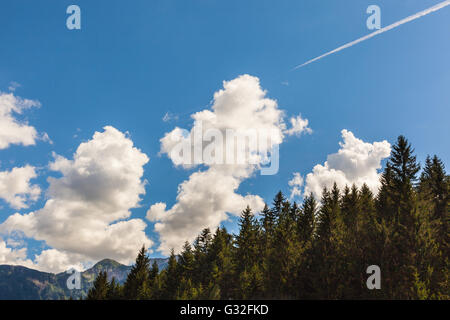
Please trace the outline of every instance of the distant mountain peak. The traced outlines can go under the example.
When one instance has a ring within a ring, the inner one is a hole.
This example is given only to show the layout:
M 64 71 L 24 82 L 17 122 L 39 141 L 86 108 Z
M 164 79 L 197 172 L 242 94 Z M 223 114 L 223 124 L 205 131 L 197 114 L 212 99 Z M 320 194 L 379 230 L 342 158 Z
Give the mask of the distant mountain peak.
M 106 258 L 96 263 L 92 268 L 101 267 L 111 267 L 115 268 L 120 267 L 127 267 L 127 266 L 120 263 L 112 259 L 110 259 Z
M 86 295 L 93 282 L 100 271 L 107 271 L 109 281 L 113 276 L 119 283 L 123 283 L 132 267 L 120 263 L 112 259 L 103 259 L 90 268 L 81 273 L 81 290 L 68 290 L 66 282 L 70 274 L 63 272 L 57 274 L 42 272 L 21 266 L 0 265 L 0 300 L 7 299 L 29 299 L 33 300 L 46 299 L 66 299 L 69 297 L 78 298 Z M 167 268 L 168 258 L 150 258 L 150 266 L 156 260 L 160 270 Z
M 42 272 L 21 266 L 0 265 L 0 300 L 7 299 L 29 299 L 33 300 L 46 299 L 66 299 L 69 297 L 77 298 L 85 296 L 91 287 L 100 271 L 107 271 L 109 281 L 113 277 L 120 283 L 124 283 L 132 267 L 120 263 L 112 259 L 102 259 L 90 268 L 81 273 L 81 290 L 68 290 L 66 282 L 70 274 L 63 272 L 57 274 Z M 159 267 L 160 271 L 167 267 L 168 258 L 150 258 L 150 266 L 155 260 Z

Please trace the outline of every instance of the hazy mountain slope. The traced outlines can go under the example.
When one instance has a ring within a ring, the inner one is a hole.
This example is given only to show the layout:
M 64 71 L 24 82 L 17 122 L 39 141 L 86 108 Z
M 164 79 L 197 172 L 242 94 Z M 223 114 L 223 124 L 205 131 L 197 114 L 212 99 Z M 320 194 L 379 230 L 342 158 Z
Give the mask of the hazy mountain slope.
M 64 296 L 64 289 L 59 285 L 57 277 L 55 274 L 46 273 L 19 266 L 0 265 L 0 299 L 57 299 Z
M 91 268 L 81 273 L 81 289 L 77 290 L 69 290 L 66 283 L 71 274 L 65 272 L 57 274 L 46 273 L 20 266 L 0 265 L 0 300 L 30 300 L 53 299 L 67 299 L 70 297 L 77 299 L 82 296 L 84 296 L 92 285 L 95 278 L 100 271 L 107 271 L 109 279 L 115 277 L 118 282 L 123 283 L 126 279 L 127 275 L 131 269 L 131 266 L 127 266 L 110 259 L 104 259 L 96 264 Z M 150 259 L 152 264 L 155 260 L 162 271 L 167 265 L 168 259 L 159 258 L 157 259 Z

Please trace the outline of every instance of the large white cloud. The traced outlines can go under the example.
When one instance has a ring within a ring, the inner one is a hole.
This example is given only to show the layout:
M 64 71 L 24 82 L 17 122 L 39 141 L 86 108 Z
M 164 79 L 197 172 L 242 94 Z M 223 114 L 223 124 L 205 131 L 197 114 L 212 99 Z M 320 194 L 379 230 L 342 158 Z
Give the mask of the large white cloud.
M 354 184 L 360 188 L 364 183 L 376 194 L 380 185 L 380 174 L 378 171 L 382 166 L 381 161 L 389 156 L 391 149 L 390 145 L 387 141 L 368 143 L 356 138 L 352 132 L 344 129 L 341 133 L 344 143 L 340 142 L 340 148 L 337 153 L 328 155 L 327 160 L 323 165 L 319 164 L 314 167 L 312 172 L 306 175 L 304 194 L 313 194 L 320 199 L 324 187 L 331 188 L 335 182 L 341 188 Z
M 148 247 L 153 244 L 145 234 L 146 223 L 140 219 L 130 219 L 130 209 L 137 207 L 144 192 L 143 167 L 149 160 L 147 156 L 134 146 L 130 138 L 113 127 L 107 126 L 103 132 L 96 132 L 91 140 L 80 144 L 71 160 L 55 155 L 55 160 L 50 165 L 51 169 L 59 172 L 62 176 L 58 178 L 49 178 L 48 199 L 43 208 L 37 211 L 22 215 L 17 213 L 9 217 L 0 227 L 0 232 L 7 233 L 20 230 L 25 236 L 44 241 L 53 251 L 43 252 L 36 260 L 39 264 L 40 269 L 63 270 L 68 266 L 80 261 L 87 263 L 108 257 L 123 263 L 132 263 L 139 248 L 144 244 Z
M 0 171 L 0 198 L 6 201 L 13 209 L 22 209 L 28 207 L 28 203 L 37 200 L 41 192 L 40 186 L 30 184 L 30 180 L 37 177 L 37 175 L 34 167 L 27 165 L 23 167 L 16 167 L 9 171 Z
M 0 93 L 0 149 L 4 149 L 8 147 L 12 144 L 21 144 L 25 146 L 34 145 L 36 140 L 39 138 L 38 134 L 35 128 L 22 121 L 17 120 L 14 116 L 14 114 L 21 114 L 25 110 L 34 107 L 40 107 L 40 102 L 21 98 L 16 96 L 12 93 Z
M 279 109 L 275 100 L 266 97 L 266 92 L 262 89 L 258 78 L 248 75 L 242 75 L 230 81 L 223 81 L 223 88 L 215 93 L 211 109 L 203 110 L 192 115 L 194 123 L 190 131 L 177 128 L 166 134 L 161 140 L 161 153 L 167 154 L 174 164 L 186 168 L 192 168 L 198 165 L 205 165 L 206 169 L 192 174 L 187 181 L 180 184 L 178 189 L 177 202 L 168 210 L 165 203 L 157 203 L 150 208 L 147 214 L 148 219 L 155 222 L 155 231 L 159 233 L 161 243 L 159 250 L 166 254 L 173 248 L 178 252 L 185 241 L 192 241 L 204 227 L 214 229 L 231 214 L 238 216 L 248 203 L 255 211 L 261 210 L 264 203 L 258 195 L 239 195 L 237 191 L 242 181 L 248 178 L 266 163 L 271 150 L 281 144 L 286 134 L 292 134 L 310 130 L 300 117 L 290 123 L 296 128 L 287 129 L 283 119 L 283 112 Z M 238 134 L 256 134 L 256 140 L 249 139 L 240 145 L 235 138 L 227 135 L 228 131 Z M 244 161 L 238 161 L 238 154 L 243 155 Z M 198 135 L 203 138 L 203 143 L 198 144 Z M 233 161 L 228 161 L 227 156 L 231 154 Z M 204 156 L 213 155 L 214 161 Z M 234 140 L 233 148 L 228 148 Z M 222 158 L 222 162 L 216 161 Z
M 208 227 L 213 230 L 223 221 L 227 219 L 227 213 L 238 215 L 248 204 L 255 210 L 261 210 L 264 205 L 263 199 L 256 195 L 252 195 L 242 196 L 236 192 L 242 179 L 211 168 L 210 169 L 193 173 L 189 178 L 180 185 L 177 197 L 177 203 L 168 210 L 166 210 L 166 203 L 158 203 L 150 207 L 146 217 L 151 221 L 156 221 L 154 230 L 159 233 L 161 243 L 159 250 L 165 254 L 169 253 L 172 247 L 178 252 L 185 241 L 192 241 L 202 229 Z

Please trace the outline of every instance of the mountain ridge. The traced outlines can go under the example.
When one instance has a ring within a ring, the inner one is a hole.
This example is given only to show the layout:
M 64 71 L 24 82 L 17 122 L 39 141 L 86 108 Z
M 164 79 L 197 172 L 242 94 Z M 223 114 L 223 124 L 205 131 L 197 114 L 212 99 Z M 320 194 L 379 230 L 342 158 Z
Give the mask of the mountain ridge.
M 0 265 L 0 300 L 49 300 L 70 299 L 68 298 L 78 299 L 86 296 L 87 292 L 91 288 L 96 277 L 100 271 L 107 271 L 109 280 L 114 276 L 119 283 L 124 283 L 128 274 L 133 266 L 124 265 L 112 259 L 106 258 L 98 262 L 91 267 L 80 273 L 81 279 L 81 289 L 68 289 L 67 285 L 67 281 L 73 273 L 64 272 L 56 273 L 43 272 L 20 265 Z M 150 265 L 156 261 L 160 270 L 164 270 L 167 266 L 168 258 L 150 258 Z

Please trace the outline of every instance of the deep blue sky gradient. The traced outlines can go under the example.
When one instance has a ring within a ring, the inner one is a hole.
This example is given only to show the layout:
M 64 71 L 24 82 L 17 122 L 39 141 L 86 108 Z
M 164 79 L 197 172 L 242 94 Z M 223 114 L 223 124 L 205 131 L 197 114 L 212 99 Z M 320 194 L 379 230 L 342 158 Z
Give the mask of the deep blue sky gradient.
M 378 4 L 382 11 L 382 26 L 387 25 L 436 4 L 439 0 L 345 0 L 314 1 L 260 0 L 144 0 L 136 1 L 48 0 L 44 1 L 6 0 L 0 2 L 0 91 L 6 91 L 11 80 L 20 83 L 16 95 L 41 101 L 41 108 L 26 112 L 25 117 L 39 131 L 48 133 L 54 144 L 40 142 L 32 147 L 13 146 L 0 152 L 0 170 L 28 163 L 41 168 L 38 182 L 44 190 L 47 185 L 46 178 L 56 174 L 45 169 L 53 152 L 71 158 L 78 145 L 106 125 L 111 125 L 122 131 L 128 131 L 135 145 L 151 158 L 145 169 L 145 177 L 149 182 L 141 208 L 133 210 L 133 217 L 143 217 L 150 204 L 162 201 L 170 206 L 174 203 L 178 185 L 192 172 L 175 168 L 167 157 L 158 155 L 160 138 L 175 126 L 188 128 L 191 124 L 190 114 L 208 108 L 214 92 L 221 88 L 223 80 L 230 80 L 244 73 L 258 76 L 269 97 L 276 99 L 287 115 L 301 114 L 309 120 L 314 133 L 300 138 L 290 137 L 280 148 L 280 172 L 274 176 L 255 176 L 242 184 L 238 192 L 257 194 L 269 202 L 278 190 L 288 191 L 287 183 L 295 171 L 307 174 L 316 164 L 325 162 L 327 155 L 338 151 L 341 129 L 349 129 L 357 137 L 369 142 L 387 140 L 392 143 L 400 133 L 406 135 L 416 149 L 419 160 L 423 162 L 426 155 L 437 153 L 448 165 L 450 158 L 448 144 L 450 111 L 450 7 L 417 20 L 295 71 L 292 67 L 371 32 L 366 28 L 366 8 L 371 4 Z M 80 5 L 82 12 L 82 31 L 71 31 L 66 28 L 66 7 L 71 4 Z M 0 200 L 0 223 L 16 211 Z M 29 257 L 41 250 L 42 242 L 30 241 Z M 180 118 L 166 123 L 161 120 L 167 111 Z M 20 213 L 40 208 L 45 203 L 44 197 L 29 209 Z M 150 223 L 146 231 L 153 240 L 157 240 Z M 235 219 L 226 226 L 235 231 Z

